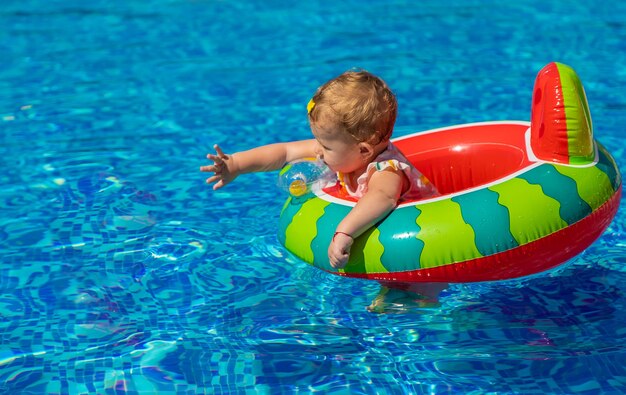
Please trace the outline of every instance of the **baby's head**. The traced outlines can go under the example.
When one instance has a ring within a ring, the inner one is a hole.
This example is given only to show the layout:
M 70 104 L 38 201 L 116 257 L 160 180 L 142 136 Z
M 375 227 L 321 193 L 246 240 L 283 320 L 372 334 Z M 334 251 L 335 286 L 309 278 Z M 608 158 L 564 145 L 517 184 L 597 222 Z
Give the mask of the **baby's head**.
M 319 125 L 329 125 L 352 136 L 358 142 L 367 142 L 373 146 L 377 146 L 387 142 L 391 137 L 397 113 L 397 102 L 395 96 L 384 81 L 378 77 L 366 71 L 348 71 L 327 82 L 319 88 L 309 103 L 308 109 L 309 120 L 312 126 Z

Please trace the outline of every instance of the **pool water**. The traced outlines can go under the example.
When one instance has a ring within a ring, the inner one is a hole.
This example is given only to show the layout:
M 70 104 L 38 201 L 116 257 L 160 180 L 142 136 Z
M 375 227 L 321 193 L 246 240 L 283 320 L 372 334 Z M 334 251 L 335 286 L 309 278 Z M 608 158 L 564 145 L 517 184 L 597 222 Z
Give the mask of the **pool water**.
M 540 67 L 555 60 L 576 68 L 586 89 L 597 137 L 613 154 L 624 173 L 626 161 L 623 139 L 626 122 L 626 23 L 626 3 L 595 1 L 411 1 L 321 2 L 183 0 L 79 1 L 5 0 L 0 11 L 0 164 L 0 394 L 277 394 L 281 393 L 374 394 L 618 394 L 626 392 L 626 217 L 623 208 L 600 240 L 565 266 L 531 278 L 491 283 L 451 284 L 436 301 L 381 287 L 374 282 L 343 278 L 319 271 L 289 255 L 277 240 L 277 221 L 285 196 L 276 186 L 276 174 L 250 174 L 214 193 L 198 169 L 214 142 L 230 153 L 264 143 L 309 138 L 305 106 L 318 85 L 352 67 L 364 68 L 385 78 L 400 100 L 395 136 L 448 125 L 493 120 L 528 120 L 533 80 Z

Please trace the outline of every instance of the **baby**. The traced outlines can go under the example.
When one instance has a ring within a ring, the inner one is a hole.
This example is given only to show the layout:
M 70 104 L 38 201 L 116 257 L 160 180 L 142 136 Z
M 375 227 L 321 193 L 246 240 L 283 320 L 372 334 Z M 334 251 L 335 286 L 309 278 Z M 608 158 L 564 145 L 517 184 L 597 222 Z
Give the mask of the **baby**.
M 215 154 L 208 154 L 207 158 L 213 161 L 213 165 L 201 166 L 200 171 L 215 173 L 205 181 L 210 184 L 215 182 L 213 189 L 220 189 L 241 174 L 253 172 L 276 170 L 293 160 L 315 156 L 323 160 L 330 169 L 336 173 L 345 192 L 359 200 L 347 216 L 338 224 L 328 250 L 330 265 L 335 268 L 343 268 L 347 264 L 353 240 L 382 219 L 396 207 L 400 199 L 427 198 L 438 194 L 436 189 L 399 151 L 390 141 L 397 113 L 397 102 L 395 96 L 383 80 L 366 71 L 348 71 L 322 85 L 317 91 L 307 106 L 309 122 L 314 139 L 266 145 L 249 150 L 226 155 L 218 145 L 214 146 Z

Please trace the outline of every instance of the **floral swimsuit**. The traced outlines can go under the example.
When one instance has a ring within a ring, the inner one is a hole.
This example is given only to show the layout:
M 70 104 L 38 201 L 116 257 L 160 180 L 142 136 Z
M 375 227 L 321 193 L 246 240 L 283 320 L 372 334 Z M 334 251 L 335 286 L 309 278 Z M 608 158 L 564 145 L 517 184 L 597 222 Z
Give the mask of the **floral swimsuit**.
M 338 177 L 345 191 L 351 196 L 357 198 L 361 198 L 367 191 L 369 178 L 377 171 L 382 171 L 390 167 L 395 170 L 402 170 L 410 182 L 410 187 L 400 196 L 403 200 L 428 198 L 439 195 L 435 186 L 420 171 L 416 169 L 402 153 L 390 142 L 386 149 L 373 160 L 368 166 L 366 172 L 361 175 L 357 180 L 357 184 L 356 189 L 352 190 L 346 183 L 342 174 L 338 172 Z

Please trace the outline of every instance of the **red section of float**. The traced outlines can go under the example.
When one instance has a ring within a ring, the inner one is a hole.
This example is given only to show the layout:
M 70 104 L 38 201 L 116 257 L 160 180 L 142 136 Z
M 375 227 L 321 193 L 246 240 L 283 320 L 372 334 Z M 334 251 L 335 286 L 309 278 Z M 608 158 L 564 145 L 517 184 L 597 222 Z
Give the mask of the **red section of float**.
M 526 152 L 525 134 L 529 126 L 527 122 L 512 123 L 508 122 L 492 122 L 472 124 L 450 128 L 450 132 L 443 132 L 419 133 L 419 139 L 403 138 L 393 141 L 399 150 L 434 184 L 442 195 L 446 195 L 495 181 L 525 168 L 531 164 Z
M 539 72 L 536 79 L 532 97 L 531 118 L 531 143 L 538 158 L 568 164 L 568 145 L 566 115 L 564 105 L 564 99 L 558 69 L 554 63 L 550 63 Z

